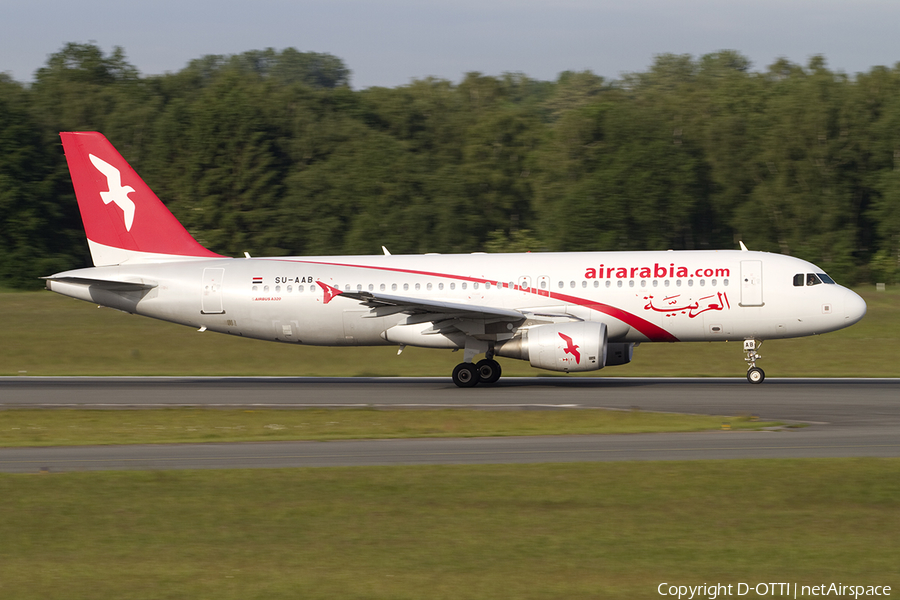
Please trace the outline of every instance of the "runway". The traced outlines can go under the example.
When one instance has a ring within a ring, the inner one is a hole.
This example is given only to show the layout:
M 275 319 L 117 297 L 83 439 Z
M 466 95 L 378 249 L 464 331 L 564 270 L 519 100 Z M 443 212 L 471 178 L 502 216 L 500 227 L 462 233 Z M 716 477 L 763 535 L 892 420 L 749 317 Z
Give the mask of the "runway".
M 556 377 L 503 379 L 497 386 L 462 390 L 446 379 L 204 378 L 0 378 L 0 407 L 130 409 L 185 406 L 224 407 L 331 407 L 422 408 L 465 407 L 505 410 L 562 410 L 582 408 L 611 408 L 722 415 L 754 414 L 763 419 L 809 424 L 805 428 L 770 432 L 730 432 L 455 439 L 393 440 L 39 448 L 0 448 L 0 472 L 22 472 L 120 469 L 253 468 L 377 465 L 512 463 L 543 462 L 871 456 L 900 457 L 900 379 L 770 379 L 756 387 L 741 379 L 648 379 Z

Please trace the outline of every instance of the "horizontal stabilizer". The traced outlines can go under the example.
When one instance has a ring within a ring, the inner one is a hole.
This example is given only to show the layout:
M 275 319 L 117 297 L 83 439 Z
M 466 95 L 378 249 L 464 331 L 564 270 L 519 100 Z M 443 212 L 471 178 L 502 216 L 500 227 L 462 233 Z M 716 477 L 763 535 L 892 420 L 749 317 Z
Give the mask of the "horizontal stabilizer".
M 57 282 L 76 285 L 95 287 L 109 291 L 122 292 L 133 292 L 148 291 L 157 287 L 158 283 L 148 282 L 139 282 L 121 281 L 105 279 L 96 279 L 80 277 L 73 277 L 66 276 L 62 277 L 42 277 L 47 280 L 49 289 L 49 282 Z

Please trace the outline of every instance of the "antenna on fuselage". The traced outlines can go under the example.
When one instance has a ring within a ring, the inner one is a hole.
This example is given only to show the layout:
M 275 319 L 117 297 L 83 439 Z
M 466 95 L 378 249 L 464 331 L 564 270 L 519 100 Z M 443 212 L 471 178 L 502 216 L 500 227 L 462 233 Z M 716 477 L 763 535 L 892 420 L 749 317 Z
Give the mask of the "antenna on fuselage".
M 748 251 L 748 249 L 743 242 L 744 241 L 739 241 L 740 246 L 742 251 Z

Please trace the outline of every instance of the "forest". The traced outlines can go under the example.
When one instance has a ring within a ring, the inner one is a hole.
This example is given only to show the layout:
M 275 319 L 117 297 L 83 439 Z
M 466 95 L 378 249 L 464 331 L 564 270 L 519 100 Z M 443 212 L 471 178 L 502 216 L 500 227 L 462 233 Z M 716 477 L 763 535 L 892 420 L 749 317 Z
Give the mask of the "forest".
M 96 45 L 70 43 L 51 56 L 27 85 L 0 74 L 0 284 L 11 289 L 41 287 L 40 275 L 91 265 L 58 131 L 102 131 L 199 242 L 218 253 L 235 256 L 378 254 L 384 244 L 392 253 L 705 249 L 734 249 L 741 240 L 751 249 L 783 253 L 813 261 L 843 284 L 900 281 L 900 64 L 851 75 L 830 71 L 824 57 L 815 56 L 804 66 L 781 60 L 758 71 L 739 52 L 723 51 L 703 56 L 660 54 L 646 71 L 608 80 L 589 72 L 562 72 L 555 81 L 538 81 L 518 72 L 490 77 L 473 71 L 457 83 L 431 77 L 393 88 L 351 89 L 351 72 L 340 58 L 327 54 L 272 49 L 198 58 L 176 73 L 143 77 L 119 47 L 107 55 Z

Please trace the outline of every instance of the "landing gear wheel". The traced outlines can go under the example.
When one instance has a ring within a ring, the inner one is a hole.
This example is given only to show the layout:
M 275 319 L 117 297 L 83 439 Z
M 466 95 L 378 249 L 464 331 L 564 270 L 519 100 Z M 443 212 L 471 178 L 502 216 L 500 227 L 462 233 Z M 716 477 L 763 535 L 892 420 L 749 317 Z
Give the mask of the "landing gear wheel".
M 454 368 L 452 375 L 453 382 L 459 387 L 467 388 L 476 386 L 479 382 L 479 378 L 478 371 L 474 365 L 470 363 L 461 363 Z
M 765 374 L 763 370 L 756 366 L 756 361 L 762 358 L 757 351 L 762 345 L 762 340 L 749 339 L 745 339 L 743 345 L 744 350 L 746 355 L 745 360 L 748 364 L 747 379 L 752 384 L 759 384 L 763 382 L 765 378 Z
M 498 381 L 501 376 L 501 367 L 499 363 L 492 359 L 483 359 L 475 365 L 478 374 L 479 382 L 483 384 L 492 384 Z
M 765 378 L 765 373 L 761 368 L 757 367 L 753 367 L 748 370 L 747 377 L 748 381 L 752 384 L 759 384 L 763 382 Z

